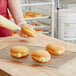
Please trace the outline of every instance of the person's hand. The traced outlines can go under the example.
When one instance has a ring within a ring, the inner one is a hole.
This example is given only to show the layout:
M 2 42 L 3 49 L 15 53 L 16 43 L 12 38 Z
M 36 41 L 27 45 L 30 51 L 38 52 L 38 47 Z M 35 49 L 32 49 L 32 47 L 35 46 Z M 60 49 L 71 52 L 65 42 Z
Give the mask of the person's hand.
M 26 38 L 31 38 L 26 34 L 25 34 L 20 30 L 18 30 L 19 37 L 20 36 Z M 27 26 L 31 28 L 32 30 L 33 28 L 31 25 L 25 24 L 21 26 L 22 29 L 23 26 Z
M 19 36 L 26 38 L 29 38 L 29 35 L 28 37 L 25 33 L 24 35 L 23 32 L 19 30 L 18 31 Z

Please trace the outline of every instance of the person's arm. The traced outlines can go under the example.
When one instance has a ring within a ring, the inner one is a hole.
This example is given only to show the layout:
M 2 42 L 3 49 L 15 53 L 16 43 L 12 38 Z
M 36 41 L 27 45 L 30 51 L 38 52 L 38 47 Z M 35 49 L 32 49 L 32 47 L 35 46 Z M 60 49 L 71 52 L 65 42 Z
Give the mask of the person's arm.
M 21 27 L 23 25 L 28 25 L 29 28 L 29 25 L 32 30 L 33 28 L 24 21 L 23 15 L 20 3 L 20 0 L 8 0 L 8 8 L 14 19 L 16 24 L 20 26 Z M 24 33 L 18 30 L 19 35 L 23 37 L 29 37 L 25 34 L 22 34 Z
M 16 24 L 19 24 L 20 22 L 24 22 L 23 14 L 22 11 L 20 3 L 20 0 L 8 0 L 8 6 L 9 10 L 11 13 L 14 19 Z

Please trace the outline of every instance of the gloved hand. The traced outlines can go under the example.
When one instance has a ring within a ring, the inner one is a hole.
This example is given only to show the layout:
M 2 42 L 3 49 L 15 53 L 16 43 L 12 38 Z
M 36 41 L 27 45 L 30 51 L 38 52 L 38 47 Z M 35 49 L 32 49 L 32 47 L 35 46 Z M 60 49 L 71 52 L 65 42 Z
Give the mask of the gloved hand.
M 25 22 L 22 22 L 17 25 L 20 26 L 22 29 L 23 26 L 27 26 L 31 28 L 32 29 L 33 29 L 32 25 L 30 25 Z M 20 36 L 26 38 L 31 38 L 26 34 L 25 34 L 20 30 L 18 30 L 19 37 Z

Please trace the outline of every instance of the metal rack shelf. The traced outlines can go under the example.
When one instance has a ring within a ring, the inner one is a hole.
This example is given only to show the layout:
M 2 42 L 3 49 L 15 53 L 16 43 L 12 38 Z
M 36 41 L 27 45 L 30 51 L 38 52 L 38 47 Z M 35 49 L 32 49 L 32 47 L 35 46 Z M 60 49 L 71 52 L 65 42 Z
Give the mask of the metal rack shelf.
M 33 28 L 38 29 L 47 29 L 51 26 L 33 26 Z
M 51 19 L 51 16 L 44 16 L 40 17 L 36 17 L 24 18 L 26 20 L 34 20 L 45 19 Z M 10 20 L 13 21 L 13 19 Z
M 33 6 L 44 5 L 51 5 L 53 3 L 51 2 L 48 2 L 44 3 L 35 3 L 25 4 L 20 5 L 22 6 Z
M 47 5 L 52 5 L 52 2 L 45 2 L 43 3 L 34 3 L 24 4 L 20 5 L 23 7 L 26 6 L 30 6 L 28 7 L 33 6 L 34 6 Z M 41 17 L 35 17 L 25 18 L 25 20 L 32 20 L 45 19 L 50 19 L 52 17 L 50 16 L 43 16 Z
M 20 5 L 22 6 L 22 8 L 26 6 L 26 7 L 29 7 L 29 11 L 31 11 L 31 9 L 30 6 L 34 7 L 34 6 L 43 6 L 43 5 L 50 5 L 50 7 L 52 7 L 52 9 L 50 9 L 52 11 L 52 16 L 50 15 L 50 16 L 34 17 L 33 19 L 31 16 L 30 18 L 24 18 L 25 20 L 31 20 L 32 21 L 32 20 L 50 19 L 53 20 L 50 22 L 51 24 L 50 24 L 50 31 L 49 32 L 51 32 L 51 36 L 54 37 L 54 0 L 52 0 L 48 2 L 48 1 L 47 2 L 42 2 L 40 3 L 39 1 L 38 3 L 32 2 L 32 0 L 28 0 L 28 3 Z M 41 26 L 36 28 L 43 28 Z M 46 26 L 45 30 L 48 27 Z M 51 27 L 53 28 L 51 29 Z M 51 25 L 52 24 L 52 26 Z M 52 22 L 52 23 L 51 22 Z
M 43 16 L 41 17 L 36 17 L 24 18 L 26 20 L 33 20 L 44 19 L 50 19 L 52 17 L 48 16 Z

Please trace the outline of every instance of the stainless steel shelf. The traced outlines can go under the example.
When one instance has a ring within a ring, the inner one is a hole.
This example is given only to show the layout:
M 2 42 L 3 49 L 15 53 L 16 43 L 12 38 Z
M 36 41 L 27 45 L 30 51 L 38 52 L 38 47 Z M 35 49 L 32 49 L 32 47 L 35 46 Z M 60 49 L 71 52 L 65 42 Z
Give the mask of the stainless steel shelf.
M 48 30 L 50 27 L 51 26 L 47 26 L 43 25 L 45 26 L 33 26 L 33 28 L 38 29 L 46 30 L 44 29 Z
M 44 19 L 50 19 L 52 17 L 48 16 L 43 16 L 41 17 L 36 17 L 24 18 L 26 20 L 33 20 Z M 10 20 L 13 21 L 13 19 Z
M 33 20 L 44 19 L 50 19 L 52 17 L 48 16 L 43 16 L 41 17 L 36 17 L 24 18 L 26 20 Z
M 22 7 L 27 6 L 33 6 L 44 5 L 51 5 L 53 3 L 51 2 L 48 2 L 44 3 L 35 3 L 27 4 L 23 4 L 21 5 Z

